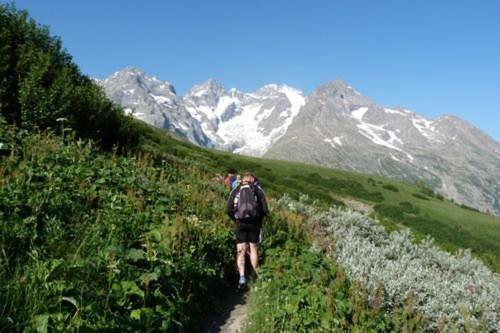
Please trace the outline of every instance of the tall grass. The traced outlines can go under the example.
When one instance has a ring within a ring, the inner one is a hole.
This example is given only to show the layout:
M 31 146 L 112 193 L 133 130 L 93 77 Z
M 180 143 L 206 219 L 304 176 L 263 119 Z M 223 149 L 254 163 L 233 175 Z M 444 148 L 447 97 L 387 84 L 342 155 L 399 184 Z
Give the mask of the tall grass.
M 32 331 L 111 330 L 126 331 L 185 330 L 196 328 L 202 315 L 208 311 L 227 286 L 225 281 L 234 274 L 232 226 L 223 215 L 225 190 L 219 185 L 212 183 L 201 168 L 179 162 L 155 161 L 147 156 L 124 156 L 98 152 L 90 141 L 77 141 L 70 135 L 64 139 L 48 133 L 29 134 L 1 127 L 0 140 L 10 151 L 0 162 L 0 331 Z

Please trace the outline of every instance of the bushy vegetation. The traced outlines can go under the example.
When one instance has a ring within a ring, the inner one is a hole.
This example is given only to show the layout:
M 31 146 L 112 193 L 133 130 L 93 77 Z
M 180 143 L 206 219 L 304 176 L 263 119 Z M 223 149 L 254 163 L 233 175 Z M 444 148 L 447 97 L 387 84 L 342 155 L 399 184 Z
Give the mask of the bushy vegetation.
M 135 131 L 131 119 L 124 116 L 123 110 L 109 101 L 100 87 L 89 78 L 81 73 L 69 54 L 63 49 L 61 40 L 50 35 L 48 28 L 41 26 L 28 16 L 27 11 L 18 11 L 11 5 L 0 4 L 0 112 L 8 123 L 29 130 L 34 129 L 59 128 L 61 124 L 56 121 L 65 119 L 67 125 L 77 132 L 79 136 L 93 139 L 103 147 L 110 148 L 117 144 L 129 148 L 135 147 L 139 142 L 139 136 Z
M 413 193 L 412 196 L 418 199 L 425 200 L 430 200 L 430 198 L 425 195 L 421 193 L 417 192 L 418 193 Z
M 490 332 L 499 330 L 500 300 L 500 277 L 491 271 L 482 263 L 472 257 L 469 251 L 460 251 L 452 255 L 435 247 L 430 237 L 416 245 L 409 230 L 389 233 L 378 223 L 367 216 L 357 212 L 335 209 L 323 212 L 305 204 L 284 198 L 281 202 L 293 210 L 306 215 L 305 224 L 318 225 L 327 232 L 326 237 L 332 245 L 330 254 L 346 271 L 349 278 L 360 283 L 371 295 L 372 300 L 380 300 L 387 306 L 403 306 L 411 301 L 417 311 L 424 315 L 423 326 L 426 330 L 446 332 Z
M 11 154 L 0 161 L 0 302 L 0 331 L 30 331 L 113 330 L 122 331 L 187 329 L 196 327 L 201 317 L 224 292 L 226 278 L 234 276 L 232 227 L 224 216 L 224 191 L 219 185 L 210 183 L 198 167 L 160 161 L 155 165 L 150 158 L 97 153 L 90 141 L 77 141 L 70 137 L 64 139 L 48 134 L 24 134 L 1 127 L 0 141 L 11 148 Z
M 264 242 L 266 261 L 259 271 L 259 278 L 253 286 L 250 296 L 250 309 L 246 332 L 418 332 L 422 331 L 422 318 L 410 303 L 399 308 L 382 305 L 381 299 L 369 300 L 367 292 L 360 284 L 352 283 L 335 261 L 326 258 L 321 248 L 311 243 L 311 233 L 307 231 L 307 225 L 304 215 L 284 208 L 282 199 L 274 209 L 279 212 L 266 225 L 266 234 L 270 235 Z
M 391 184 L 385 184 L 381 187 L 387 190 L 395 192 L 399 192 L 399 189 L 395 186 Z

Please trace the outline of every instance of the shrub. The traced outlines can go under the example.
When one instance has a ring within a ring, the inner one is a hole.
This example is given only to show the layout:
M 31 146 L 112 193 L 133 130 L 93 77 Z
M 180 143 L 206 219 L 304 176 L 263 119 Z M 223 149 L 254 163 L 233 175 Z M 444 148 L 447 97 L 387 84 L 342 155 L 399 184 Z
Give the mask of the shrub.
M 381 187 L 387 190 L 395 192 L 399 192 L 399 189 L 393 185 L 391 184 L 385 184 Z
M 259 278 L 252 287 L 249 303 L 249 316 L 246 332 L 318 332 L 322 331 L 333 332 L 342 331 L 365 332 L 388 332 L 401 331 L 403 326 L 411 322 L 410 317 L 418 325 L 418 316 L 414 316 L 411 311 L 406 313 L 406 319 L 396 314 L 391 315 L 389 309 L 376 302 L 370 302 L 362 286 L 351 283 L 342 270 L 333 260 L 326 258 L 317 245 L 313 245 L 307 240 L 313 235 L 305 233 L 304 216 L 287 210 L 279 206 L 274 209 L 279 212 L 270 220 L 266 221 L 266 237 L 263 245 L 266 253 L 266 261 L 259 271 Z M 401 318 L 401 326 L 394 318 Z
M 305 223 L 320 224 L 328 233 L 333 248 L 330 255 L 342 265 L 350 279 L 361 283 L 374 298 L 381 285 L 384 291 L 384 304 L 389 305 L 404 305 L 410 298 L 417 311 L 421 312 L 428 321 L 423 322 L 428 330 L 451 331 L 454 327 L 459 331 L 498 331 L 500 327 L 499 323 L 500 305 L 500 278 L 477 259 L 473 258 L 468 250 L 462 250 L 453 255 L 435 247 L 432 240 L 428 238 L 416 245 L 409 230 L 387 233 L 382 226 L 365 215 L 347 210 L 332 209 L 327 212 L 319 212 L 308 206 L 287 199 L 282 202 L 292 209 L 303 212 L 307 217 Z
M 460 204 L 460 207 L 464 209 L 476 212 L 480 212 L 481 211 L 477 209 L 464 204 Z
M 371 177 L 370 176 L 367 180 L 367 183 L 373 186 L 376 186 L 377 184 L 377 182 Z
M 325 178 L 316 173 L 311 173 L 308 175 L 295 175 L 292 177 L 299 179 L 305 180 L 309 184 L 313 184 L 319 186 L 328 188 L 331 192 L 338 193 L 355 197 L 363 199 L 374 202 L 382 202 L 384 198 L 381 192 L 377 191 L 373 192 L 368 191 L 360 182 L 354 180 L 335 177 Z
M 34 128 L 44 129 L 49 128 L 58 129 L 62 126 L 56 120 L 65 119 L 65 127 L 69 127 L 76 131 L 79 136 L 93 139 L 105 148 L 111 148 L 116 145 L 133 149 L 139 142 L 139 135 L 131 118 L 124 116 L 122 109 L 109 101 L 100 87 L 89 78 L 81 73 L 69 54 L 64 50 L 60 39 L 50 35 L 48 28 L 39 25 L 29 17 L 26 11 L 18 11 L 11 5 L 0 4 L 0 71 L 0 112 L 8 123 L 30 130 Z
M 418 193 L 413 193 L 412 196 L 419 199 L 424 200 L 430 200 L 429 197 L 426 196 L 426 195 L 416 192 Z
M 12 149 L 10 155 L 0 160 L 0 331 L 35 331 L 47 327 L 47 331 L 157 331 L 196 330 L 200 317 L 210 309 L 227 287 L 226 279 L 234 276 L 232 226 L 224 215 L 224 189 L 209 182 L 203 172 L 195 165 L 161 162 L 155 166 L 151 158 L 98 153 L 90 141 L 75 141 L 70 135 L 64 139 L 48 134 L 28 134 L 0 127 L 0 140 Z

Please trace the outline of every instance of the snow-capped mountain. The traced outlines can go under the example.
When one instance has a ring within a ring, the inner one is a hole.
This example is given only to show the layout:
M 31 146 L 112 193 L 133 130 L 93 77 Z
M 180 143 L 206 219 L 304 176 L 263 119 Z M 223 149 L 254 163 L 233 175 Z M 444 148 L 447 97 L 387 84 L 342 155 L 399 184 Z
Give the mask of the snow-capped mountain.
M 225 90 L 218 81 L 211 79 L 200 85 L 196 85 L 184 96 L 177 96 L 174 88 L 171 84 L 146 75 L 142 70 L 135 68 L 127 68 L 99 82 L 113 101 L 123 106 L 126 112 L 156 127 L 163 128 L 180 133 L 196 144 L 227 150 L 232 152 L 255 156 L 262 156 L 272 144 L 284 134 L 304 103 L 304 98 L 301 92 L 288 86 L 271 84 L 263 87 L 253 93 L 245 93 L 235 89 Z
M 313 163 L 343 169 L 383 175 L 410 181 L 422 180 L 434 189 L 457 201 L 484 210 L 500 214 L 500 144 L 477 129 L 454 116 L 444 116 L 434 120 L 427 119 L 411 111 L 400 108 L 390 108 L 379 106 L 342 81 L 334 81 L 319 88 L 308 97 L 307 101 L 284 135 L 265 153 L 266 157 Z
M 210 80 L 201 85 L 194 86 L 183 99 L 186 109 L 192 117 L 199 121 L 205 134 L 209 137 L 215 147 L 247 155 L 262 156 L 272 144 L 284 134 L 304 103 L 304 98 L 301 92 L 293 88 L 284 85 L 280 86 L 273 84 L 265 86 L 253 93 L 244 93 L 234 89 L 225 91 L 217 81 Z
M 210 140 L 206 136 L 202 130 L 198 121 L 192 117 L 185 109 L 181 99 L 177 96 L 174 86 L 168 82 L 163 82 L 154 77 L 147 76 L 143 70 L 132 67 L 128 67 L 121 71 L 115 73 L 109 77 L 103 80 L 97 80 L 98 84 L 104 87 L 105 92 L 110 99 L 123 107 L 125 112 L 153 126 L 166 129 L 179 134 L 185 137 L 192 142 L 204 146 L 211 146 Z
M 99 82 L 112 100 L 122 105 L 126 112 L 155 126 L 179 133 L 198 145 L 212 147 L 236 153 L 297 161 L 388 176 L 410 181 L 422 180 L 440 193 L 461 203 L 500 215 L 500 143 L 455 116 L 445 116 L 432 120 L 402 108 L 389 108 L 378 105 L 341 80 L 334 81 L 318 88 L 306 98 L 301 91 L 285 85 L 269 84 L 252 93 L 242 92 L 236 89 L 225 90 L 220 83 L 212 79 L 194 87 L 184 96 L 178 96 L 171 84 L 146 75 L 143 71 L 135 68 L 127 68 Z

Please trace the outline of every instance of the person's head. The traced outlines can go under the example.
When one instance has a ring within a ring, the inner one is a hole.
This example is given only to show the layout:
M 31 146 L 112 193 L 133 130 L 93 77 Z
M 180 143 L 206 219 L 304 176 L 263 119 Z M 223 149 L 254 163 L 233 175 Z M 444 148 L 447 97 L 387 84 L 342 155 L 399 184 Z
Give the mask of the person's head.
M 251 173 L 248 172 L 243 175 L 242 182 L 244 184 L 252 184 L 254 182 L 255 178 L 255 176 Z
M 227 175 L 230 176 L 235 176 L 237 172 L 236 171 L 234 168 L 229 168 L 227 171 Z

